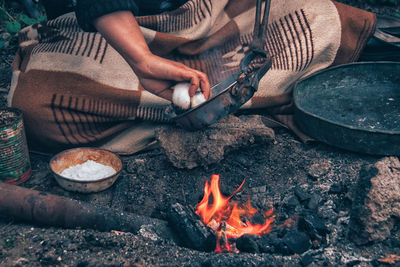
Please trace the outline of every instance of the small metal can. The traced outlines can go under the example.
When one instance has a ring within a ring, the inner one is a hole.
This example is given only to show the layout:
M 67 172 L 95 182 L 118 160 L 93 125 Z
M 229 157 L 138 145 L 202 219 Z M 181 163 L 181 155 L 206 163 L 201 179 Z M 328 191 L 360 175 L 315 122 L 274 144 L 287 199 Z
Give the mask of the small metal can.
M 22 117 L 22 111 L 15 108 L 4 108 L 0 110 L 0 182 L 3 182 L 13 184 L 19 184 L 27 180 L 31 174 L 31 168 L 28 147 Z

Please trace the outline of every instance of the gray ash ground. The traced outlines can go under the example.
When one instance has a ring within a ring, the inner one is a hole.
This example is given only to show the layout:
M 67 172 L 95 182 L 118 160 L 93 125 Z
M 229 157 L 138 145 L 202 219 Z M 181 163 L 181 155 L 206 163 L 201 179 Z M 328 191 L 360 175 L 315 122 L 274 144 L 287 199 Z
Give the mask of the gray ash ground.
M 268 145 L 256 145 L 228 155 L 222 162 L 208 167 L 184 170 L 174 168 L 160 149 L 123 158 L 125 166 L 121 177 L 112 188 L 101 193 L 85 195 L 66 192 L 57 185 L 47 168 L 48 156 L 31 155 L 33 175 L 23 186 L 147 216 L 166 219 L 166 213 L 170 205 L 177 202 L 187 205 L 196 205 L 202 197 L 204 184 L 214 172 L 221 175 L 221 190 L 227 194 L 234 191 L 246 177 L 245 188 L 238 197 L 246 200 L 246 195 L 252 195 L 253 206 L 266 209 L 272 204 L 276 208 L 277 221 L 281 222 L 294 215 L 301 215 L 307 212 L 318 214 L 329 230 L 325 240 L 301 255 L 275 248 L 270 249 L 269 252 L 216 254 L 196 251 L 178 246 L 171 239 L 156 237 L 143 233 L 136 235 L 129 233 L 118 235 L 112 232 L 100 232 L 93 230 L 68 230 L 51 227 L 42 227 L 13 222 L 5 218 L 0 221 L 0 265 L 8 266 L 23 265 L 31 266 L 42 265 L 91 266 L 137 266 L 160 265 L 173 266 L 181 265 L 218 266 L 297 265 L 311 261 L 317 266 L 322 265 L 376 266 L 377 260 L 388 254 L 399 254 L 400 246 L 398 239 L 400 232 L 395 229 L 393 237 L 382 243 L 359 247 L 350 242 L 346 237 L 353 190 L 359 176 L 359 171 L 362 166 L 377 161 L 377 157 L 365 156 L 336 149 L 320 144 L 311 146 L 300 143 L 290 134 L 282 130 L 277 132 L 276 143 Z M 275 228 L 272 234 L 277 233 L 283 237 L 288 231 Z M 314 199 L 318 204 L 312 206 L 310 199 Z
M 400 226 L 396 226 L 387 240 L 376 244 L 357 246 L 347 239 L 347 233 L 351 206 L 360 169 L 365 165 L 376 162 L 380 157 L 368 156 L 341 150 L 322 144 L 305 145 L 283 128 L 276 131 L 276 142 L 269 144 L 259 144 L 228 154 L 222 162 L 208 166 L 187 170 L 174 168 L 160 148 L 123 158 L 124 168 L 121 176 L 112 188 L 97 194 L 76 194 L 65 191 L 58 186 L 48 169 L 49 155 L 30 154 L 33 174 L 22 186 L 125 211 L 166 220 L 169 206 L 177 202 L 194 207 L 201 199 L 205 181 L 210 179 L 212 174 L 220 174 L 221 190 L 227 195 L 232 192 L 246 179 L 243 191 L 236 198 L 245 199 L 251 194 L 253 206 L 262 209 L 275 206 L 277 224 L 289 218 L 310 214 L 315 215 L 324 223 L 328 231 L 320 242 L 313 241 L 309 250 L 300 254 L 279 245 L 269 243 L 256 253 L 224 253 L 202 252 L 177 245 L 172 239 L 153 235 L 145 230 L 137 234 L 127 233 L 101 232 L 89 229 L 65 229 L 26 224 L 0 217 L 0 266 L 36 266 L 49 265 L 72 266 L 297 266 L 381 266 L 377 260 L 388 254 L 400 255 Z M 1 50 L 0 74 L 1 104 L 5 105 L 5 93 L 9 88 L 11 74 L 9 67 L 15 51 L 15 39 L 9 47 Z M 276 224 L 271 234 L 282 240 L 291 232 L 290 228 L 278 228 Z M 394 7 L 383 9 L 387 14 L 400 8 Z

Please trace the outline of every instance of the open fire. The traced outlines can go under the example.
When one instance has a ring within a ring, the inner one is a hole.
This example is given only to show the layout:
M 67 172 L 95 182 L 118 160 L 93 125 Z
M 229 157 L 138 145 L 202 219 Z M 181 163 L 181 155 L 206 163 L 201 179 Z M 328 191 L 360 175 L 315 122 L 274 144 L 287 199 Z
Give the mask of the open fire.
M 240 204 L 230 199 L 243 187 L 245 180 L 242 183 L 229 197 L 224 197 L 221 192 L 219 186 L 219 175 L 212 175 L 212 176 L 210 185 L 207 180 L 204 188 L 204 194 L 203 198 L 196 208 L 196 214 L 200 216 L 203 222 L 210 228 L 217 238 L 215 252 L 219 252 L 230 251 L 237 252 L 234 240 L 246 234 L 261 235 L 269 233 L 271 230 L 272 224 L 274 221 L 274 214 L 273 209 L 268 210 L 263 212 L 263 216 L 266 221 L 262 224 L 251 223 L 251 218 L 259 211 L 250 204 L 250 199 L 245 203 Z

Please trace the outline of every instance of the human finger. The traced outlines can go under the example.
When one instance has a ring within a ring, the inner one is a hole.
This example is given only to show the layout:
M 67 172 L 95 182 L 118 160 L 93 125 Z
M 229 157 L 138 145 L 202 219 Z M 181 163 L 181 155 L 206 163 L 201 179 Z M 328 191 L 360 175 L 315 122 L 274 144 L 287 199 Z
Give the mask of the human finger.
M 194 74 L 190 80 L 191 86 L 190 84 L 189 91 L 189 96 L 192 97 L 196 94 L 195 93 L 198 89 L 200 85 L 200 81 L 198 76 L 197 76 L 195 72 Z
M 203 94 L 205 98 L 205 99 L 209 99 L 211 97 L 211 93 L 209 81 L 207 75 L 205 73 L 198 71 L 196 72 L 198 73 L 200 80 L 200 87 Z

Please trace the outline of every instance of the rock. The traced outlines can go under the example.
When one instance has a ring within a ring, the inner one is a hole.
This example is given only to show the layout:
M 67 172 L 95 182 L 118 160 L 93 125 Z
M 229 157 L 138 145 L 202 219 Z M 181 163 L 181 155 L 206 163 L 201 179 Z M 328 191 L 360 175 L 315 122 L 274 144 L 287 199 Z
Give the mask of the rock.
M 236 245 L 237 249 L 241 252 L 255 253 L 259 253 L 259 248 L 257 242 L 258 239 L 260 239 L 260 237 L 256 235 L 252 235 L 248 234 L 242 236 L 236 240 Z
M 294 230 L 290 230 L 292 231 L 287 232 L 283 238 L 284 243 L 289 249 L 291 251 L 294 253 L 300 254 L 305 252 L 306 251 L 311 248 L 311 242 L 309 236 L 305 233 L 300 231 Z
M 400 218 L 400 160 L 396 157 L 385 157 L 373 165 L 369 165 L 362 168 L 360 172 L 360 179 L 356 189 L 355 196 L 352 207 L 350 218 L 348 237 L 354 242 L 359 245 L 367 244 L 367 243 L 385 240 L 391 235 L 391 231 L 395 224 L 395 220 Z
M 139 231 L 138 232 L 139 235 L 145 238 L 147 238 L 153 241 L 159 241 L 161 238 L 155 233 L 152 225 L 142 225 Z
M 21 257 L 17 259 L 14 263 L 14 267 L 21 266 L 25 266 L 29 264 L 29 260 L 23 257 Z
M 311 178 L 316 179 L 317 179 L 324 176 L 324 175 L 328 173 L 331 168 L 331 162 L 327 160 L 320 160 L 322 161 L 313 164 L 309 166 L 308 170 L 308 174 Z
M 257 115 L 247 116 L 240 118 L 232 115 L 204 129 L 196 131 L 187 131 L 181 128 L 170 126 L 165 126 L 161 127 L 156 130 L 156 137 L 169 160 L 175 167 L 190 169 L 200 166 L 206 166 L 211 164 L 220 162 L 226 153 L 257 143 L 269 144 L 274 138 L 274 131 L 263 124 L 261 117 Z

